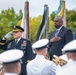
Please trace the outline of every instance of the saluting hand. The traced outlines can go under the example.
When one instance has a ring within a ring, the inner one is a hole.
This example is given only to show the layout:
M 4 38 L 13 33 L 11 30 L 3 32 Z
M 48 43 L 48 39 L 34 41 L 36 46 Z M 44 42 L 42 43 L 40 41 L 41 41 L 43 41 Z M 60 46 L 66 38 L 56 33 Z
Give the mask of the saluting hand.
M 3 40 L 5 40 L 11 37 L 12 35 L 12 31 L 8 32 L 3 38 Z

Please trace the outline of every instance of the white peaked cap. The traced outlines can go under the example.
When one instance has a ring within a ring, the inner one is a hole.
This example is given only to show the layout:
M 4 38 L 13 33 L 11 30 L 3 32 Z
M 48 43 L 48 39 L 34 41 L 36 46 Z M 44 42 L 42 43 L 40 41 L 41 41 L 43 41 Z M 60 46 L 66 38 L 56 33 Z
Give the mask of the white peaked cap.
M 32 45 L 33 50 L 34 49 L 38 49 L 37 50 L 47 47 L 47 45 L 49 42 L 49 40 L 47 39 L 42 39 L 37 41 Z
M 72 51 L 76 51 L 76 40 L 72 40 L 72 41 L 67 44 L 66 44 L 62 50 L 64 52 L 69 51 L 74 52 Z
M 19 60 L 23 57 L 23 51 L 16 49 L 11 49 L 13 50 L 8 50 L 1 53 L 0 56 L 0 61 L 4 63 L 10 63 L 15 62 Z

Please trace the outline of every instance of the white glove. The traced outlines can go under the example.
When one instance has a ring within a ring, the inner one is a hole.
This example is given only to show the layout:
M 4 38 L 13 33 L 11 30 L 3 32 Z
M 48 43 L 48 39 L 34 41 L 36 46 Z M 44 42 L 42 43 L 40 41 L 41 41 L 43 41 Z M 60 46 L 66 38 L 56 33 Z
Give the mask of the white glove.
M 12 31 L 9 32 L 4 36 L 2 40 L 5 40 L 11 37 L 12 35 Z

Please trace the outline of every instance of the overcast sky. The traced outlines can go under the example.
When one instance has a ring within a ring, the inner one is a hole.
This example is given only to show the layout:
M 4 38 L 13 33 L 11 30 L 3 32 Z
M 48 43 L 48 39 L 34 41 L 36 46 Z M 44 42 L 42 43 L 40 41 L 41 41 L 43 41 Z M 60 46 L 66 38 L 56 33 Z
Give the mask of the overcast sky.
M 29 10 L 30 12 L 29 13 L 31 17 L 38 16 L 38 15 L 42 15 L 43 13 L 45 3 L 46 4 L 48 4 L 49 8 L 49 14 L 52 13 L 52 12 L 57 10 L 59 5 L 59 1 L 61 0 L 28 0 L 29 2 L 29 6 L 30 4 Z M 24 4 L 26 0 L 1 0 L 0 3 L 0 11 L 3 10 L 5 10 L 9 8 L 13 7 L 16 12 L 17 14 L 21 8 L 23 12 Z M 66 2 L 66 7 L 68 10 L 73 9 L 75 9 L 76 11 L 76 0 L 65 0 Z

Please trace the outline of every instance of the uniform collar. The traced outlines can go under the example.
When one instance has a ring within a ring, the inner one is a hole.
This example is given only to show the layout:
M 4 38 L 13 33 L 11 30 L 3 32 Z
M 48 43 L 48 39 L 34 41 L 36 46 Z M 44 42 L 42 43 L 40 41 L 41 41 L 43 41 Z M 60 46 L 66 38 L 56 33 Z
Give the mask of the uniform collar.
M 57 30 L 61 31 L 59 30 L 64 26 L 62 25 L 61 27 L 57 29 Z
M 71 59 L 69 59 L 68 62 L 69 63 L 75 62 L 76 64 L 76 61 Z
M 17 43 L 20 41 L 21 37 L 18 39 L 17 38 Z M 15 38 L 15 40 L 16 40 L 16 39 Z
M 43 55 L 36 55 L 36 59 L 40 59 L 45 58 Z
M 3 75 L 17 75 L 19 74 L 13 73 L 6 73 Z

